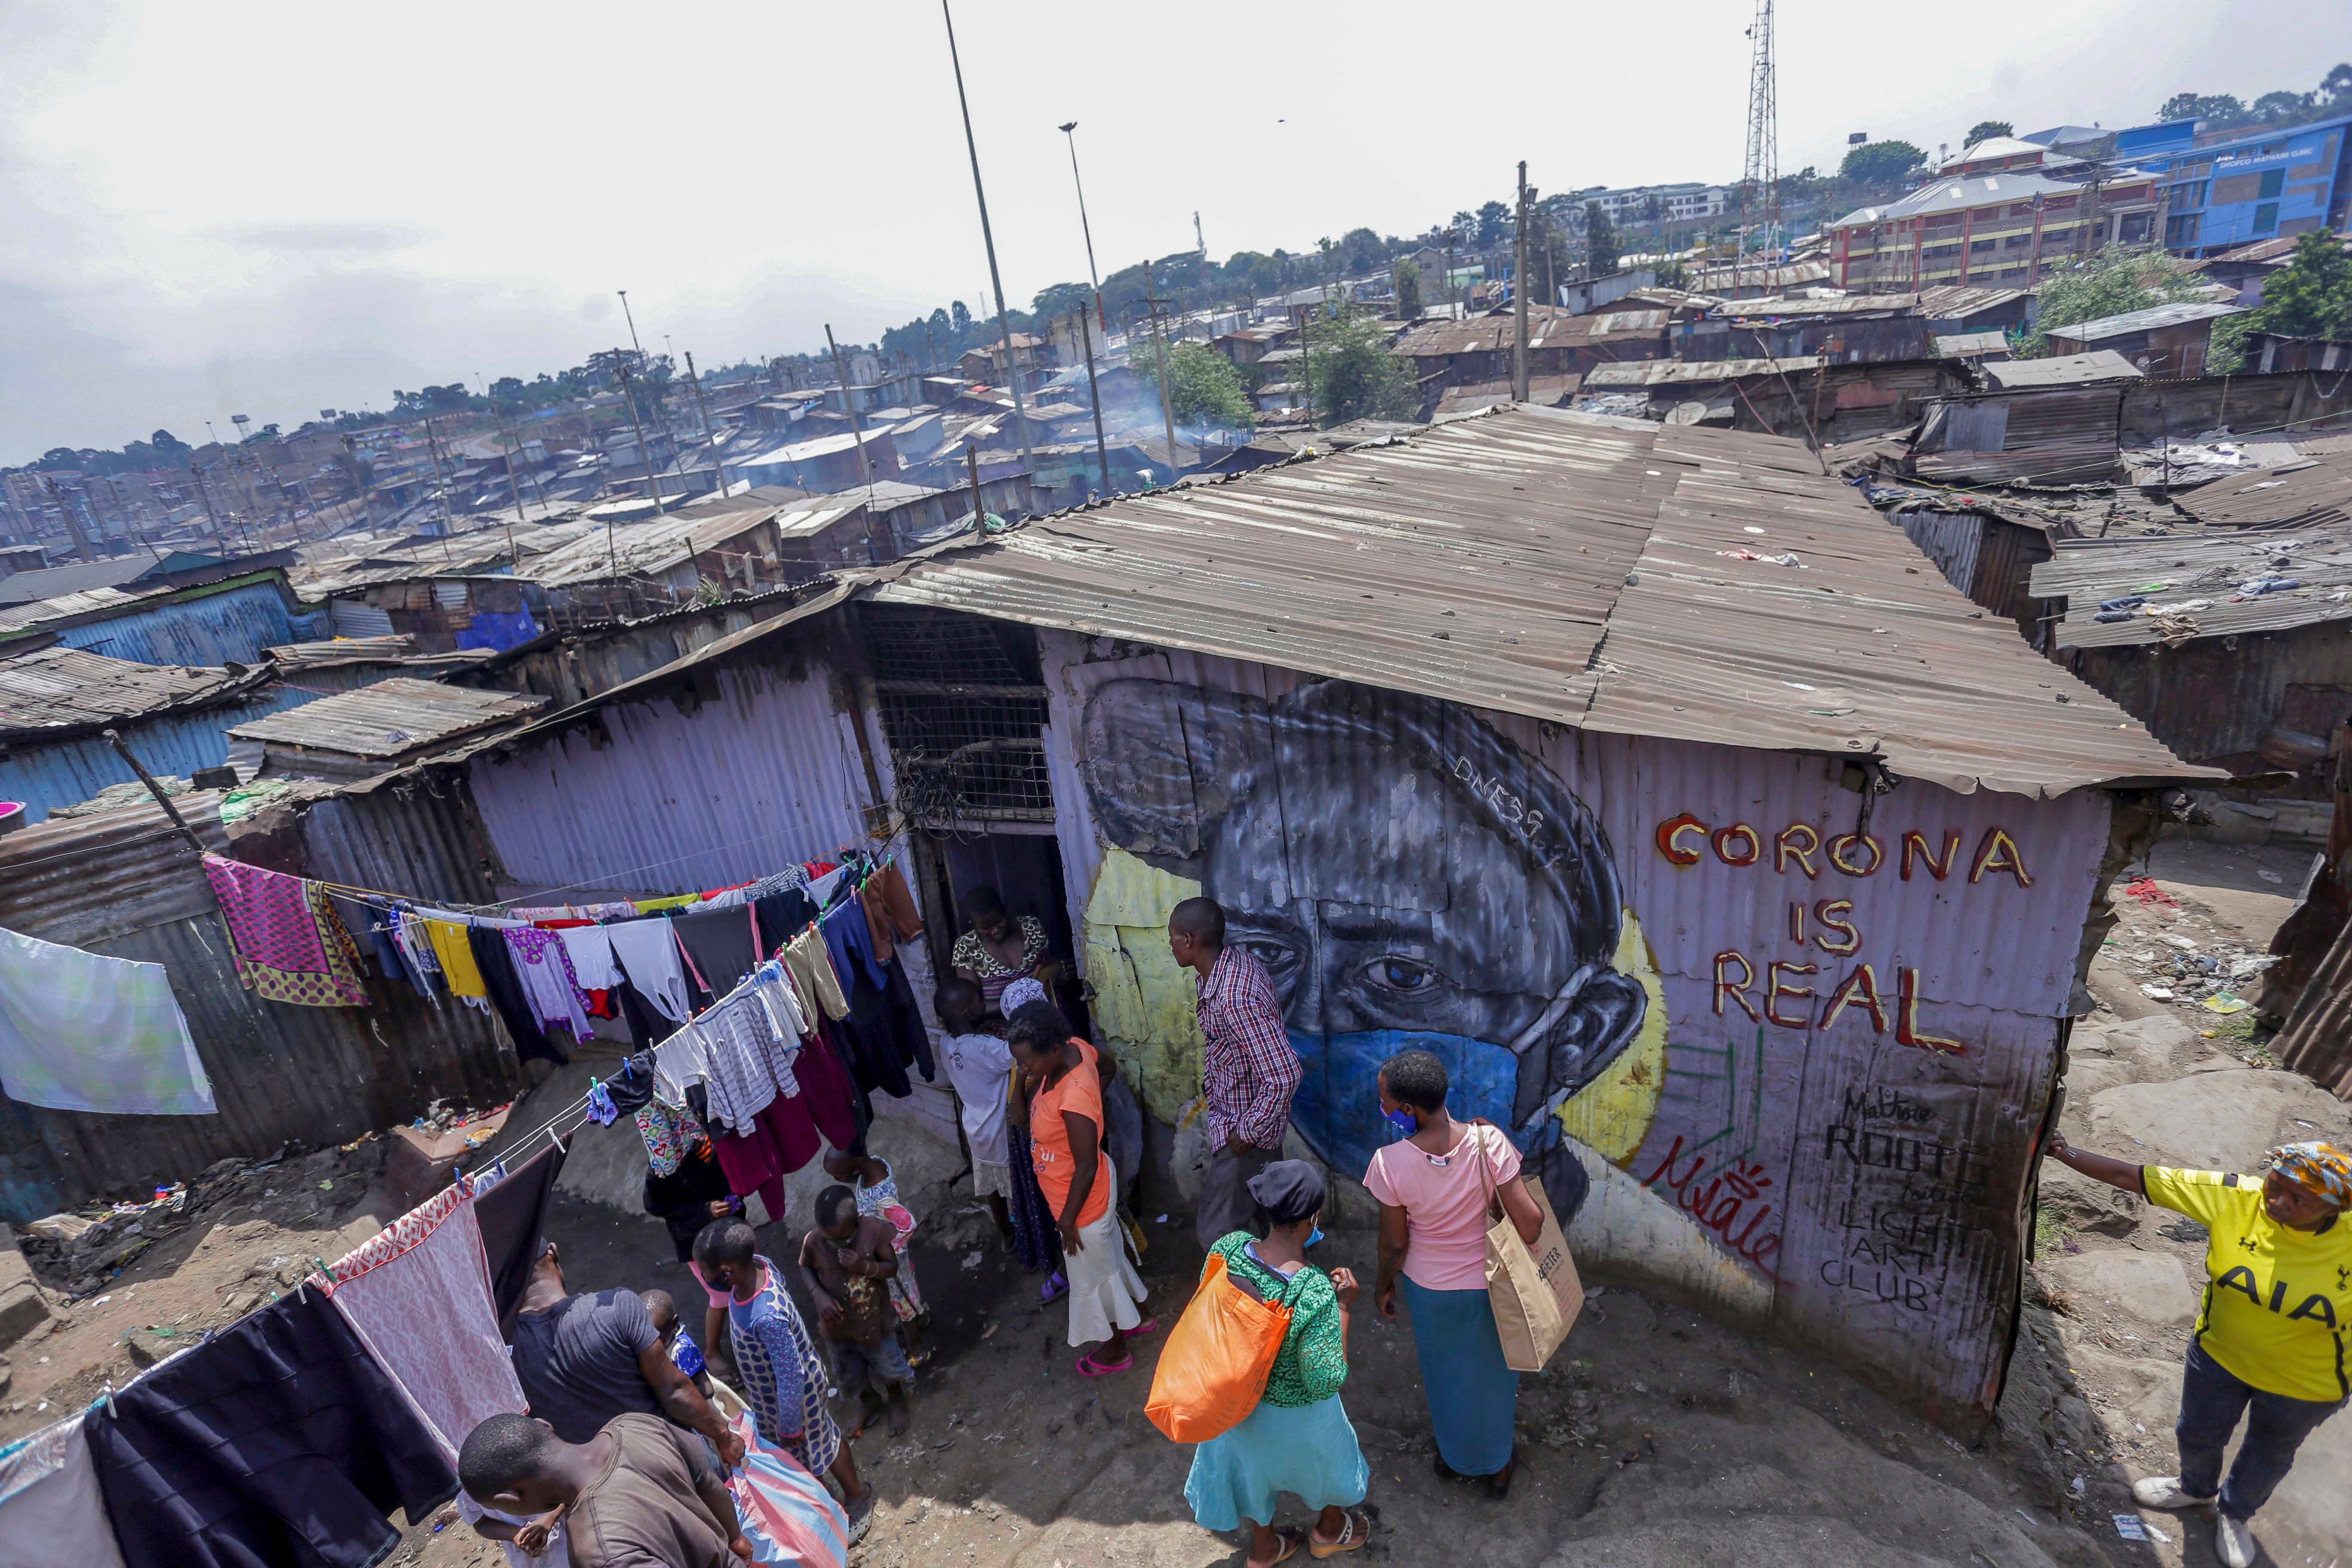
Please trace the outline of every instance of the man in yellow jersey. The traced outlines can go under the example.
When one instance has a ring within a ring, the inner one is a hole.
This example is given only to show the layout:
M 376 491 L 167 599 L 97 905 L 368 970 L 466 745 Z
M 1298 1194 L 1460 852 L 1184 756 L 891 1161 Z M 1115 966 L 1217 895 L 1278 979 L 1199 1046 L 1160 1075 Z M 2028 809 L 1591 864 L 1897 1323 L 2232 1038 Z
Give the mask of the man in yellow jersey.
M 2215 1552 L 2229 1568 L 2252 1568 L 2259 1552 L 2248 1522 L 2287 1473 L 2301 1442 L 2352 1395 L 2346 1358 L 2346 1328 L 2352 1320 L 2352 1225 L 2338 1223 L 2352 1199 L 2352 1159 L 2327 1142 L 2299 1142 L 2271 1151 L 2263 1177 L 2140 1165 L 2073 1149 L 2053 1131 L 2048 1155 L 2078 1172 L 2195 1219 L 2209 1229 L 2208 1283 L 2186 1363 L 2177 1439 L 2182 1473 L 2137 1480 L 2134 1493 L 2144 1506 L 2184 1510 L 2219 1501 Z M 2223 1453 L 2242 1413 L 2248 1415 L 2246 1436 L 2225 1480 Z

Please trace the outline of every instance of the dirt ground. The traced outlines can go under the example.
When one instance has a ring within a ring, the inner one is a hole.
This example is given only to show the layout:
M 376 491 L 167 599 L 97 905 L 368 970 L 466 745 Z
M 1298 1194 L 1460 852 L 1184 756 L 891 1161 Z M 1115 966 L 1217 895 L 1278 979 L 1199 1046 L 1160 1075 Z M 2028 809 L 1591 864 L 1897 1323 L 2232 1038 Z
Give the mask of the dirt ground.
M 2210 1522 L 2151 1513 L 2147 1542 L 2121 1540 L 2113 1517 L 2130 1513 L 2129 1479 L 2174 1468 L 2170 1433 L 2202 1239 L 2146 1204 L 2045 1175 L 2044 1221 L 2011 1375 L 1994 1428 L 1979 1445 L 1965 1445 L 1845 1375 L 1627 1289 L 1598 1284 L 1571 1338 L 1546 1373 L 1525 1380 L 1518 1413 L 1523 1468 L 1507 1502 L 1437 1480 L 1408 1327 L 1364 1310 L 1354 1329 L 1347 1405 L 1373 1467 L 1374 1558 L 1410 1564 L 1475 1557 L 1498 1568 L 1725 1564 L 1801 1568 L 1843 1563 L 2208 1568 Z M 1158 1339 L 1140 1342 L 1137 1371 L 1093 1382 L 1074 1373 L 1060 1306 L 1041 1307 L 961 1184 L 955 1150 L 903 1123 L 881 1122 L 874 1136 L 919 1218 L 916 1264 L 932 1306 L 936 1359 L 918 1375 L 914 1426 L 902 1441 L 869 1433 L 856 1452 L 884 1500 L 854 1561 L 863 1568 L 977 1564 L 1199 1568 L 1244 1561 L 1237 1544 L 1195 1527 L 1181 1496 L 1191 1450 L 1168 1442 L 1142 1418 Z M 2132 900 L 2091 975 L 2102 1009 L 2076 1028 L 2065 1126 L 2075 1142 L 2130 1158 L 2240 1165 L 2280 1137 L 2345 1134 L 2346 1107 L 2269 1062 L 2241 1019 L 2145 994 L 2182 937 L 2222 965 L 2263 947 L 2301 882 L 2305 855 L 2167 840 L 2148 868 L 2169 903 Z M 381 1139 L 190 1184 L 189 1212 L 143 1221 L 151 1244 L 45 1335 L 13 1347 L 0 1401 L 0 1440 L 25 1435 L 192 1332 L 228 1321 L 375 1228 L 361 1202 L 383 1161 Z M 574 1288 L 664 1288 L 690 1304 L 694 1289 L 656 1221 L 560 1189 L 551 1226 Z M 2352 1538 L 2352 1422 L 2323 1428 L 2255 1531 L 2278 1564 L 2335 1564 Z M 1164 1321 L 1188 1296 L 1201 1259 L 1184 1217 L 1147 1211 L 1145 1273 Z M 392 1562 L 443 1568 L 504 1561 L 447 1513 L 416 1524 Z M 1372 1273 L 1372 1235 L 1351 1229 L 1328 1237 L 1317 1261 Z M 770 1256 L 793 1256 L 798 1225 L 763 1231 Z M 584 1141 L 573 1155 L 583 1173 L 598 1169 Z

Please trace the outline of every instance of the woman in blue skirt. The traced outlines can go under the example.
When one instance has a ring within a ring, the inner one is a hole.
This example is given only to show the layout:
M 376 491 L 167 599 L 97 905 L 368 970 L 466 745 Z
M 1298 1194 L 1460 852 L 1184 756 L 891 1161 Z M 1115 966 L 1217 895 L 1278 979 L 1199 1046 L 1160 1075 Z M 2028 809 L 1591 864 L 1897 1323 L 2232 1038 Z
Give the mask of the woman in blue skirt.
M 1519 1153 L 1506 1134 L 1487 1121 L 1456 1122 L 1444 1108 L 1450 1082 L 1442 1061 L 1427 1051 L 1401 1052 L 1385 1062 L 1378 1078 L 1381 1111 L 1402 1139 L 1376 1152 L 1363 1182 L 1382 1206 L 1375 1301 L 1384 1316 L 1394 1319 L 1400 1287 L 1406 1301 L 1437 1447 L 1436 1472 L 1446 1479 L 1482 1478 L 1496 1499 L 1507 1496 L 1515 1461 L 1513 1436 L 1518 1376 L 1505 1362 L 1486 1282 L 1486 1232 L 1500 1215 L 1507 1215 L 1523 1239 L 1532 1246 L 1542 1229 L 1541 1211 L 1521 1180 Z
M 1370 1519 L 1358 1505 L 1366 1495 L 1370 1471 L 1339 1394 L 1347 1377 L 1346 1334 L 1359 1285 L 1345 1268 L 1327 1274 L 1306 1262 L 1306 1249 L 1318 1240 L 1327 1187 L 1319 1170 L 1302 1161 L 1272 1163 L 1247 1184 L 1266 1238 L 1234 1231 L 1213 1244 L 1237 1289 L 1288 1308 L 1292 1318 L 1259 1405 L 1242 1423 L 1197 1447 L 1184 1493 L 1201 1526 L 1220 1532 L 1250 1527 L 1249 1568 L 1268 1568 L 1293 1556 L 1303 1543 L 1318 1560 L 1359 1550 L 1370 1540 Z M 1320 1515 L 1311 1531 L 1272 1523 L 1281 1493 L 1293 1494 Z

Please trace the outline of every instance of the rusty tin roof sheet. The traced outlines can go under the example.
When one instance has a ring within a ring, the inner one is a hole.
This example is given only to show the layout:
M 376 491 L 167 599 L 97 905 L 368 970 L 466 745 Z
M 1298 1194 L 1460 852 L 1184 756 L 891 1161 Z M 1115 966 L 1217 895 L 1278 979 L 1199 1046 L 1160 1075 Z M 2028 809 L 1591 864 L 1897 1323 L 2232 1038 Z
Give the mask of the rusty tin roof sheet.
M 1585 386 L 1594 389 L 1720 382 L 1763 375 L 1807 373 L 1820 368 L 1826 361 L 1819 355 L 1780 359 L 1756 358 L 1700 362 L 1664 361 L 1628 362 L 1597 366 L 1586 375 Z
M 2352 529 L 2340 524 L 2333 528 L 2281 530 L 2252 529 L 2209 533 L 2057 541 L 2053 558 L 2033 567 L 2029 592 L 2038 598 L 2063 598 L 2067 612 L 2055 629 L 2060 648 L 2126 646 L 2291 628 L 2322 622 L 2352 619 Z M 2248 595 L 2243 584 L 2268 577 L 2293 580 L 2296 588 Z M 2100 622 L 2101 605 L 2136 597 L 2147 602 L 2116 613 L 2127 618 Z
M 2299 449 L 2310 455 L 2307 461 L 2255 469 L 2205 484 L 2175 499 L 2179 510 L 2209 527 L 2339 526 L 2352 521 L 2352 454 L 2340 440 L 2322 437 L 2298 443 Z
M 22 742 L 80 733 L 115 721 L 231 700 L 271 678 L 268 666 L 235 674 L 226 668 L 146 665 L 58 645 L 0 660 L 0 740 Z
M 392 758 L 492 727 L 516 722 L 548 704 L 549 698 L 494 690 L 478 690 L 403 676 L 314 701 L 228 730 L 230 737 L 368 758 Z
M 1948 584 L 1914 545 L 1794 441 L 1525 408 L 1449 423 L 1411 439 L 1036 519 L 994 538 L 948 543 L 872 574 L 872 596 L 1194 650 L 1450 699 L 1597 731 L 1881 759 L 1895 772 L 1966 792 L 1982 788 L 2043 796 L 2118 781 L 2220 775 L 2182 763 L 2116 704 L 2033 652 Z

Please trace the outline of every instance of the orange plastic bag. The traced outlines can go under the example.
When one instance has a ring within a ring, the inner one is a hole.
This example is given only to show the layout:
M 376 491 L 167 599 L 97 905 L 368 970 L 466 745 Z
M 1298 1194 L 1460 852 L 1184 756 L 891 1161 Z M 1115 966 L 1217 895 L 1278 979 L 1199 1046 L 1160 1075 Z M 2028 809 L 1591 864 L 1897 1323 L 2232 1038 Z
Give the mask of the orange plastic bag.
M 1223 1434 L 1247 1417 L 1259 1403 L 1291 1321 L 1290 1310 L 1280 1302 L 1260 1300 L 1232 1282 L 1221 1255 L 1209 1255 L 1199 1289 L 1171 1331 L 1159 1361 L 1146 1408 L 1147 1418 L 1173 1441 L 1200 1444 Z

